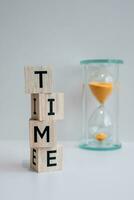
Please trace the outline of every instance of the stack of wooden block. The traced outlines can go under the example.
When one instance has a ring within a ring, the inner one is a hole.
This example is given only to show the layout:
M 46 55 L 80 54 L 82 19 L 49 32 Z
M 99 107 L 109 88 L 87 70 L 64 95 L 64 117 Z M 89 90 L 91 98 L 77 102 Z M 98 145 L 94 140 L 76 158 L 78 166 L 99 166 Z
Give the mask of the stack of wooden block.
M 52 70 L 51 66 L 40 66 L 25 66 L 25 92 L 31 94 L 31 117 L 29 121 L 29 129 L 30 151 L 30 167 L 38 172 L 50 171 L 61 170 L 63 162 L 63 149 L 62 145 L 57 145 L 57 136 L 55 127 L 56 123 L 56 120 L 60 120 L 64 118 L 64 93 L 52 93 L 53 86 L 52 75 Z

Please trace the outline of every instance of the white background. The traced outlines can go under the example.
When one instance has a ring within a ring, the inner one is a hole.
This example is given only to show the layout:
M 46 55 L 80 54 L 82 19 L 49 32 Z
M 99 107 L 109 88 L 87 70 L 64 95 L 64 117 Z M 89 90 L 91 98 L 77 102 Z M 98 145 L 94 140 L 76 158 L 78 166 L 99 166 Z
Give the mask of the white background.
M 79 61 L 84 58 L 121 58 L 125 61 L 125 65 L 120 68 L 120 79 L 121 83 L 120 102 L 120 109 L 119 130 L 123 141 L 134 141 L 134 135 L 133 131 L 134 121 L 133 113 L 134 101 L 134 63 L 133 59 L 134 49 L 134 1 L 132 0 L 81 0 L 36 0 L 0 0 L 0 93 L 0 139 L 28 139 L 28 120 L 30 116 L 30 96 L 24 94 L 24 73 L 23 66 L 29 64 L 52 64 L 54 67 L 54 73 L 55 91 L 59 92 L 62 91 L 65 93 L 65 120 L 57 122 L 58 136 L 60 140 L 74 140 L 79 139 L 81 132 L 81 73 Z

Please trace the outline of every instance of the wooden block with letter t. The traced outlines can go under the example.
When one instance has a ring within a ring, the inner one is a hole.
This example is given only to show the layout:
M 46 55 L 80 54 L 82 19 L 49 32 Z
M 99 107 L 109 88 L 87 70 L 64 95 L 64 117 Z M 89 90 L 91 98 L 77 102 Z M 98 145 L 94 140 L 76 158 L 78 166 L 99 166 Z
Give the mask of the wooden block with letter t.
M 31 148 L 30 151 L 30 167 L 36 171 L 39 172 L 45 172 L 61 170 L 62 169 L 63 161 L 63 149 L 62 145 L 58 145 L 51 148 Z
M 52 71 L 51 66 L 46 66 L 40 65 L 42 66 L 25 66 L 25 92 L 28 93 L 32 94 L 33 93 L 47 93 L 52 92 Z
M 44 147 L 52 147 L 56 145 L 57 138 L 56 135 L 55 126 L 55 122 L 53 121 L 48 121 L 50 122 L 45 121 L 31 120 L 29 120 L 29 134 L 30 146 L 33 147 L 37 148 Z
M 31 119 L 43 121 L 43 120 L 47 121 L 56 120 L 60 120 L 64 118 L 64 94 L 62 93 L 50 93 L 46 94 L 46 93 L 44 94 L 31 94 Z

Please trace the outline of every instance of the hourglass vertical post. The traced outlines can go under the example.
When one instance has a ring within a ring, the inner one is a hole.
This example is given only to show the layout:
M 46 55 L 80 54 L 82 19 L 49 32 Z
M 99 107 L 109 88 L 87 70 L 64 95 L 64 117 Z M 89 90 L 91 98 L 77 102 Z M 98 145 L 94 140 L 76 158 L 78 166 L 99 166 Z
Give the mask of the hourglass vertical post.
M 88 93 L 87 88 L 87 77 L 84 75 L 88 72 L 87 70 L 87 66 L 83 66 L 82 71 L 82 81 L 83 79 L 82 88 L 82 132 L 81 141 L 85 142 L 83 141 L 85 141 L 85 136 L 88 140 L 88 135 L 84 133 L 87 133 L 87 126 L 88 128 L 87 123 L 87 116 L 88 118 L 87 113 L 87 91 Z

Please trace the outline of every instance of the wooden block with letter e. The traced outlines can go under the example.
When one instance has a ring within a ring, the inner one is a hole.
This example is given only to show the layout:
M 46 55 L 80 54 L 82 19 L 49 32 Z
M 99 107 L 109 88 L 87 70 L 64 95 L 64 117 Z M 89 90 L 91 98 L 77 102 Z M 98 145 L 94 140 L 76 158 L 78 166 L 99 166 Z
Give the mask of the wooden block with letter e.
M 48 121 L 50 122 L 45 121 L 31 120 L 30 118 L 29 123 L 29 134 L 30 146 L 33 147 L 37 148 L 44 147 L 52 147 L 56 145 L 57 138 L 56 135 L 55 126 L 55 122 L 53 121 Z
M 52 120 L 60 120 L 64 118 L 64 94 L 62 93 L 47 93 L 49 94 L 43 93 L 45 94 L 31 94 L 31 119 L 40 120 L 40 121 L 45 120 L 47 121 Z
M 31 148 L 30 151 L 30 167 L 36 171 L 39 172 L 45 172 L 61 170 L 62 169 L 63 161 L 63 150 L 62 145 L 58 145 L 51 148 Z
M 32 94 L 33 93 L 48 93 L 52 92 L 52 71 L 51 66 L 46 66 L 40 65 L 42 66 L 25 66 L 25 92 L 28 93 Z

